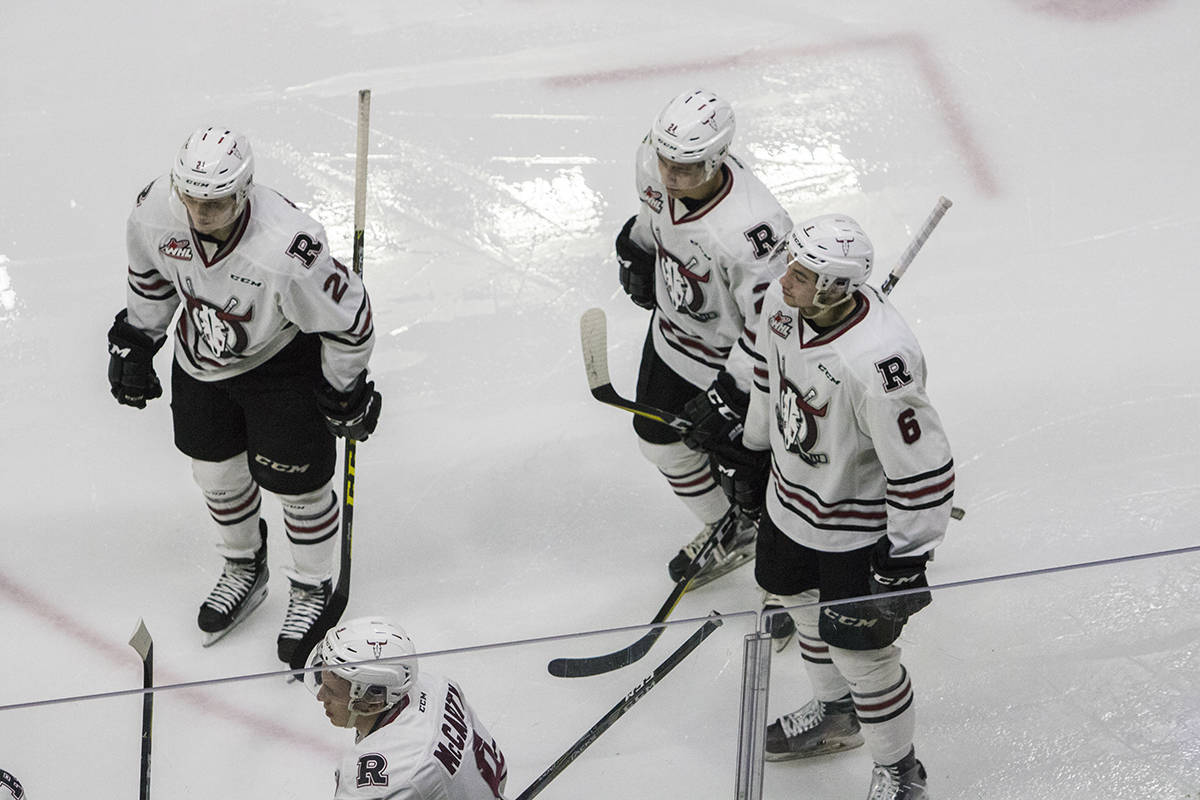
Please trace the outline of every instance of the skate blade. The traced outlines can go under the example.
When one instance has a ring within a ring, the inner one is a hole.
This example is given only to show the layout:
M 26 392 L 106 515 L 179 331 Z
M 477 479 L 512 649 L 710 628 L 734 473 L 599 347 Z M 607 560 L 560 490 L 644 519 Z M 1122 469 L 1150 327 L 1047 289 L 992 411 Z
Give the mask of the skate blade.
M 267 594 L 267 588 L 265 584 L 258 592 L 251 596 L 247 603 L 226 628 L 215 632 L 203 632 L 202 647 L 208 647 L 220 640 L 235 628 L 264 601 Z
M 739 554 L 717 566 L 711 567 L 703 571 L 691 580 L 685 593 L 703 586 L 723 576 L 754 559 L 756 553 L 752 551 L 744 554 Z
M 772 637 L 774 652 L 779 653 L 783 651 L 794 639 L 794 634 L 790 633 L 786 636 L 780 637 Z
M 865 743 L 860 735 L 847 739 L 841 739 L 835 742 L 830 742 L 812 750 L 797 752 L 775 753 L 768 752 L 764 753 L 765 760 L 774 762 L 794 760 L 836 753 L 860 747 Z

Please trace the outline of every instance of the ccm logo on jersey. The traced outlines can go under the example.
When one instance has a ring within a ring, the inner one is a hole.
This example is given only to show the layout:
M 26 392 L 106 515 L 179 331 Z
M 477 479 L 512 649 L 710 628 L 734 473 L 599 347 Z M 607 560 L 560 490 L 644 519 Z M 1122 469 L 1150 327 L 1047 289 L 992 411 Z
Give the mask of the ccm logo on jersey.
M 903 387 L 911 383 L 913 378 L 903 358 L 897 354 L 875 363 L 875 368 L 881 375 L 885 391 L 890 392 Z
M 769 320 L 770 329 L 777 335 L 785 339 L 790 335 L 793 325 L 793 320 L 791 316 L 782 311 L 776 311 Z
M 172 235 L 169 240 L 161 244 L 159 249 L 162 254 L 170 258 L 185 261 L 192 261 L 193 255 L 190 239 L 178 239 Z

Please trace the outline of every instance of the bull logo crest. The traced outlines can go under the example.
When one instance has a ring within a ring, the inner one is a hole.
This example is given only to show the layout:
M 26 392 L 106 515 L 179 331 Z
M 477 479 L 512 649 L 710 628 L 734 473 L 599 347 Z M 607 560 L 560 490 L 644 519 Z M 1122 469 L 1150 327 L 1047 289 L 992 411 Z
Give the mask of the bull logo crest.
M 853 237 L 845 238 L 835 238 L 835 241 L 841 245 L 843 256 L 849 256 L 850 246 L 855 240 Z
M 813 452 L 819 437 L 818 420 L 827 414 L 827 403 L 817 407 L 811 403 L 818 394 L 814 387 L 803 393 L 786 377 L 783 358 L 779 356 L 780 386 L 776 404 L 776 422 L 786 449 L 795 454 L 812 467 L 828 463 L 828 454 Z
M 383 647 L 387 644 L 387 640 L 375 640 L 367 639 L 366 644 L 371 645 L 375 660 L 381 658 L 382 656 Z
M 710 321 L 718 315 L 715 311 L 702 312 L 706 299 L 703 287 L 711 281 L 711 271 L 702 275 L 698 271 L 698 259 L 694 255 L 685 263 L 665 248 L 657 230 L 652 228 L 657 246 L 657 259 L 673 308 L 700 322 Z
M 198 296 L 195 292 L 191 280 L 186 278 L 185 305 L 185 318 L 194 330 L 190 342 L 192 351 L 199 356 L 201 344 L 217 359 L 226 359 L 238 356 L 245 350 L 248 342 L 247 324 L 253 319 L 253 307 L 243 314 L 232 313 L 240 301 L 235 297 L 228 298 L 224 306 L 218 306 Z

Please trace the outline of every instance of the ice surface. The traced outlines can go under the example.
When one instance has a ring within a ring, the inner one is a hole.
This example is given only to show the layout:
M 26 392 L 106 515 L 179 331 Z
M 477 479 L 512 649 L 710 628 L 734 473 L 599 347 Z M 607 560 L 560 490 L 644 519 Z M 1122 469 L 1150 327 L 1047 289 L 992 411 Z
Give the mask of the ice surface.
M 893 296 L 921 340 L 958 464 L 957 504 L 965 508 L 929 573 L 937 584 L 1193 545 L 1200 516 L 1200 359 L 1193 308 L 1200 293 L 1200 190 L 1195 167 L 1198 9 L 1182 0 L 1019 0 L 804 2 L 451 0 L 430 4 L 375 1 L 181 4 L 132 0 L 121 5 L 9 2 L 0 29 L 0 494 L 6 557 L 0 567 L 0 705 L 139 687 L 137 659 L 125 643 L 139 615 L 155 636 L 159 685 L 275 670 L 273 643 L 286 594 L 279 584 L 244 628 L 202 651 L 193 615 L 218 570 L 202 503 L 185 459 L 172 449 L 166 400 L 135 413 L 107 396 L 104 333 L 124 299 L 124 220 L 139 189 L 165 169 L 186 133 L 216 121 L 246 129 L 259 156 L 258 181 L 282 191 L 325 223 L 336 251 L 350 255 L 355 90 L 373 89 L 366 267 L 380 335 L 372 370 L 386 400 L 379 430 L 359 451 L 353 613 L 390 613 L 428 652 L 646 622 L 667 593 L 664 564 L 695 526 L 638 453 L 626 416 L 589 398 L 578 353 L 577 316 L 590 305 L 608 311 L 613 383 L 631 393 L 645 319 L 616 286 L 611 239 L 634 208 L 632 153 L 658 107 L 681 89 L 704 84 L 731 98 L 740 121 L 735 144 L 797 218 L 838 209 L 855 215 L 873 237 L 885 271 L 941 194 L 956 202 Z M 920 703 L 917 743 L 937 798 L 1200 798 L 1200 560 L 1193 555 L 950 590 L 911 624 L 902 642 Z M 334 756 L 346 741 L 304 691 L 274 678 L 157 695 L 154 783 L 157 797 L 269 796 L 329 797 Z M 730 796 L 732 789 L 742 637 L 753 621 L 733 620 L 549 788 L 544 796 Z M 629 633 L 428 659 L 427 667 L 456 675 L 507 751 L 513 797 L 688 633 L 679 627 L 639 665 L 603 678 L 558 682 L 543 671 L 549 657 L 601 653 L 632 640 Z M 139 702 L 126 697 L 0 713 L 0 766 L 19 775 L 31 797 L 130 796 L 135 791 Z M 863 750 L 835 758 L 766 767 L 766 798 L 864 796 L 871 764 Z M 746 569 L 685 598 L 675 616 L 757 609 L 753 578 Z M 792 710 L 808 697 L 795 650 L 775 657 L 771 713 Z M 263 507 L 278 536 L 278 504 Z

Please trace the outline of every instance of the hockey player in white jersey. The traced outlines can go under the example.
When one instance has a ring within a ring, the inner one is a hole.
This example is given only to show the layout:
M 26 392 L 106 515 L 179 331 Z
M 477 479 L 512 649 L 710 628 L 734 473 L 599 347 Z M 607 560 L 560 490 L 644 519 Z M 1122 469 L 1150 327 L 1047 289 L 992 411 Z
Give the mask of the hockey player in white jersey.
M 359 276 L 333 258 L 322 226 L 279 194 L 253 182 L 254 157 L 247 137 L 222 127 L 202 127 L 187 138 L 169 172 L 141 190 L 127 224 L 127 303 L 108 332 L 111 392 L 119 403 L 140 408 L 163 393 L 152 362 L 175 317 L 171 407 L 176 447 L 192 459 L 193 474 L 216 526 L 225 569 L 197 615 L 207 645 L 224 635 L 260 603 L 267 592 L 266 526 L 260 517 L 260 488 L 279 495 L 291 553 L 289 603 L 277 642 L 277 655 L 285 663 L 329 599 L 340 507 L 332 483 L 336 460 L 335 435 L 365 441 L 377 423 L 381 400 L 366 372 L 375 337 L 370 302 Z
M 915 721 L 913 690 L 895 641 L 909 616 L 931 602 L 929 592 L 817 608 L 814 604 L 926 586 L 925 564 L 946 531 L 954 488 L 954 465 L 941 422 L 925 391 L 925 361 L 915 337 L 885 295 L 865 284 L 875 253 L 860 225 L 845 215 L 827 215 L 799 223 L 785 241 L 789 259 L 786 275 L 767 290 L 757 337 L 755 379 L 742 440 L 715 453 L 723 486 L 736 499 L 766 497 L 757 542 L 756 580 L 763 589 L 781 596 L 788 605 L 804 605 L 793 614 L 814 699 L 768 726 L 766 746 L 768 760 L 797 759 L 867 744 L 875 762 L 869 800 L 920 800 L 927 797 L 925 771 L 913 748 Z
M 691 418 L 696 425 L 685 441 L 670 427 L 637 415 L 633 423 L 643 453 L 705 527 L 669 563 L 670 578 L 678 581 L 730 504 L 710 474 L 708 453 L 702 451 L 712 439 L 740 427 L 752 381 L 751 351 L 763 292 L 785 267 L 779 246 L 792 224 L 787 214 L 763 184 L 729 151 L 736 125 L 730 104 L 707 90 L 693 90 L 675 97 L 658 115 L 637 153 L 636 184 L 641 209 L 626 222 L 616 241 L 622 287 L 636 304 L 653 311 L 643 349 L 636 391 L 637 401 Z M 724 543 L 695 581 L 696 585 L 725 573 L 753 556 L 754 524 L 751 516 L 742 517 L 734 540 Z
M 501 798 L 507 777 L 505 759 L 499 747 L 467 701 L 460 686 L 452 680 L 420 673 L 416 658 L 403 659 L 416 653 L 412 642 L 403 630 L 381 617 L 366 617 L 344 622 L 329 631 L 310 657 L 309 666 L 323 668 L 305 673 L 306 683 L 323 705 L 332 725 L 356 730 L 355 745 L 342 758 L 336 773 L 335 800 L 491 800 Z

